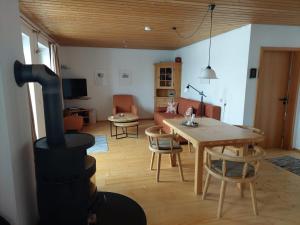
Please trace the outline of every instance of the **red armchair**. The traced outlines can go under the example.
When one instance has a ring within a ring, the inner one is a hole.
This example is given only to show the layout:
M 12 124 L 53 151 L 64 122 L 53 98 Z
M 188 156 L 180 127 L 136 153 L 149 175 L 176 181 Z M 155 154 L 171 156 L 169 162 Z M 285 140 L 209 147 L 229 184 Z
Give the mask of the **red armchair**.
M 136 106 L 134 103 L 133 96 L 131 95 L 114 95 L 113 98 L 113 115 L 120 113 L 132 113 L 136 115 L 138 115 L 138 111 Z

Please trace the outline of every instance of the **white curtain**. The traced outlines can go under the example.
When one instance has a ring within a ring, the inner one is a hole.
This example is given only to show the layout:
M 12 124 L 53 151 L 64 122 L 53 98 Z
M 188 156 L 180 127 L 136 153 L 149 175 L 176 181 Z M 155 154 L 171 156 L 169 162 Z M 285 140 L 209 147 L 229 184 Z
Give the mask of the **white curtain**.
M 53 71 L 60 77 L 61 89 L 61 93 L 63 93 L 62 90 L 62 86 L 61 69 L 59 60 L 58 49 L 57 44 L 53 43 L 49 43 L 50 55 L 50 66 Z M 62 95 L 62 108 L 64 108 L 64 104 L 63 97 Z
M 60 64 L 59 59 L 58 52 L 58 48 L 56 44 L 54 43 L 49 43 L 50 53 L 50 65 L 52 70 L 59 76 L 61 76 Z

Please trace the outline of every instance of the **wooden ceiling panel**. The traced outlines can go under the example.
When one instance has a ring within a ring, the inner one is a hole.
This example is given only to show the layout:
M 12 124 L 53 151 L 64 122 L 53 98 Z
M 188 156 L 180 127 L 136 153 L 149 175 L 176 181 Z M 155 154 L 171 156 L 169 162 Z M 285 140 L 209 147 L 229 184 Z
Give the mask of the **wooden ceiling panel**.
M 207 11 L 209 0 L 46 0 L 20 0 L 20 11 L 27 17 L 35 23 L 46 29 L 50 36 L 62 45 L 75 46 L 92 46 L 103 47 L 161 49 L 176 49 L 209 37 L 209 16 L 206 17 L 203 24 L 195 35 L 191 36 L 199 25 Z M 215 0 L 216 6 L 214 14 L 214 19 L 213 36 L 251 23 L 257 24 L 300 25 L 300 0 Z M 152 32 L 144 32 L 144 26 L 151 26 Z M 180 35 L 179 36 L 171 27 L 177 27 L 177 31 Z

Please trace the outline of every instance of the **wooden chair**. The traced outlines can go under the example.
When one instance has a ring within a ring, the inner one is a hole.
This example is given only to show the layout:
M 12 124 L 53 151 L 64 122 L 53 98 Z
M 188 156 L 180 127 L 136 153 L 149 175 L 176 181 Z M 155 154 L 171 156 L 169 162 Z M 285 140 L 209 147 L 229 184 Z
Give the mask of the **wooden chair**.
M 238 146 L 234 145 L 236 146 L 223 146 L 221 151 L 223 154 L 225 150 L 228 150 L 235 153 L 237 156 L 241 155 L 241 153 L 243 150 L 244 146 Z M 261 130 L 257 128 L 252 127 L 243 125 L 235 125 L 235 126 L 240 128 L 245 129 L 252 131 L 252 132 L 257 134 L 264 135 L 264 132 Z M 253 148 L 253 146 L 257 145 L 259 143 L 252 143 L 248 146 L 248 150 L 251 152 Z
M 243 157 L 230 155 L 219 152 L 210 148 L 206 148 L 204 152 L 206 159 L 204 166 L 207 174 L 203 191 L 202 199 L 205 199 L 211 177 L 212 176 L 220 180 L 221 180 L 221 185 L 217 216 L 219 219 L 222 215 L 222 210 L 227 182 L 230 182 L 238 184 L 244 184 L 249 183 L 250 187 L 253 209 L 255 215 L 258 215 L 255 192 L 255 180 L 257 179 L 260 162 L 265 154 L 262 148 L 255 146 L 253 148 L 253 154 L 244 156 Z
M 149 143 L 149 150 L 152 151 L 151 161 L 150 166 L 150 170 L 152 170 L 155 156 L 156 152 L 158 154 L 157 167 L 156 181 L 159 182 L 160 171 L 161 157 L 162 154 L 169 154 L 172 161 L 172 155 L 176 155 L 178 160 L 179 170 L 180 176 L 182 181 L 184 181 L 181 162 L 180 154 L 182 151 L 182 149 L 180 145 L 174 141 L 174 135 L 170 134 L 163 133 L 162 128 L 162 126 L 155 126 L 148 128 L 144 131 L 148 137 Z

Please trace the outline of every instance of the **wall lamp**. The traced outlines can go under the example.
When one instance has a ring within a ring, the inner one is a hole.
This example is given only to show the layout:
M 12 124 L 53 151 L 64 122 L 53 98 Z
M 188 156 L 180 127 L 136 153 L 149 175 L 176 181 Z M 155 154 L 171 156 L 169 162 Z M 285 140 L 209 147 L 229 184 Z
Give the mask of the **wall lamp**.
M 185 89 L 184 91 L 185 93 L 189 92 L 190 88 L 191 88 L 195 91 L 201 96 L 201 100 L 200 113 L 200 117 L 203 117 L 204 115 L 204 106 L 203 97 L 207 97 L 204 93 L 203 91 L 200 91 L 194 87 L 192 85 L 188 84 Z

